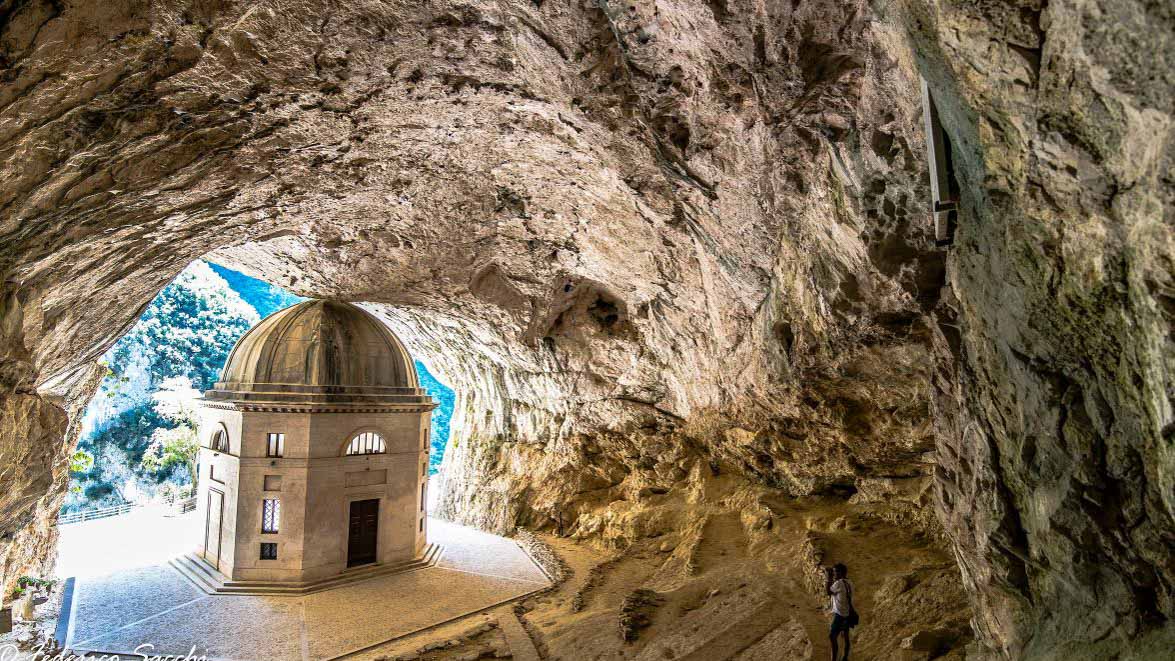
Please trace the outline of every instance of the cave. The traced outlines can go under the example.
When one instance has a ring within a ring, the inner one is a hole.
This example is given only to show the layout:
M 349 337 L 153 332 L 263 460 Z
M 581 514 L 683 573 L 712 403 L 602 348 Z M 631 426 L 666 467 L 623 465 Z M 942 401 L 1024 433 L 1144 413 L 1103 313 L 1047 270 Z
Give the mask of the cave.
M 57 527 L 82 413 L 103 375 L 98 360 L 166 284 L 202 256 L 305 297 L 361 303 L 458 392 L 445 468 L 436 479 L 438 517 L 520 542 L 554 579 L 551 591 L 520 599 L 509 615 L 471 625 L 451 648 L 406 640 L 388 656 L 458 658 L 498 635 L 540 658 L 828 658 L 823 568 L 845 562 L 856 585 L 862 624 L 854 631 L 853 658 L 1162 659 L 1175 644 L 1175 479 L 1172 322 L 1175 266 L 1172 107 L 1175 15 L 1155 2 L 962 3 L 939 0 L 747 0 L 324 2 L 9 0 L 0 4 L 0 599 L 24 578 L 51 575 Z M 953 236 L 936 246 L 922 92 L 925 83 L 949 151 Z

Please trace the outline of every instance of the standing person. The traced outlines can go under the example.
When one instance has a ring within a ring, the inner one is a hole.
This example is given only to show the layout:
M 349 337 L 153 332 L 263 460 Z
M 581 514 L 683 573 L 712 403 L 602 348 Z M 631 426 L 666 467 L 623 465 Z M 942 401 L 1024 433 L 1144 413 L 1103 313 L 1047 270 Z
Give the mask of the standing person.
M 830 629 L 831 657 L 832 661 L 838 661 L 838 638 L 843 632 L 844 640 L 844 654 L 839 661 L 848 661 L 850 651 L 850 629 L 856 625 L 858 618 L 853 605 L 853 587 L 847 576 L 847 567 L 842 563 L 837 563 L 833 568 L 826 568 L 825 574 L 826 580 L 826 592 L 830 597 L 830 604 L 833 617 Z

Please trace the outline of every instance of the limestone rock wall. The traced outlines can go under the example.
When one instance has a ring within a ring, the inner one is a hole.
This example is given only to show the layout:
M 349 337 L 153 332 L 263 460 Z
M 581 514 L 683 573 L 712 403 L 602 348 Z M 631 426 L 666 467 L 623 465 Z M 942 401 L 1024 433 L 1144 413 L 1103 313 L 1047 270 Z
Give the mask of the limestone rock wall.
M 1171 286 L 1170 14 L 1144 2 L 968 3 L 909 1 L 359 1 L 60 3 L 0 0 L 0 249 L 4 496 L 16 505 L 0 522 L 0 535 L 41 558 L 64 482 L 70 408 L 85 403 L 88 367 L 171 277 L 202 254 L 303 294 L 366 302 L 459 392 L 453 442 L 444 463 L 442 511 L 452 518 L 500 531 L 523 525 L 588 536 L 620 548 L 652 529 L 644 499 L 685 489 L 690 471 L 736 472 L 789 496 L 837 496 L 866 514 L 926 532 L 952 547 L 976 612 L 974 626 L 983 652 L 1002 658 L 1101 657 L 1110 650 L 1161 645 L 1172 613 Z M 955 152 L 963 200 L 958 240 L 949 253 L 931 247 L 918 77 L 929 79 Z
M 80 378 L 62 393 L 42 395 L 16 393 L 0 396 L 0 497 L 0 594 L 7 595 L 21 575 L 43 576 L 51 574 L 56 558 L 57 529 L 56 519 L 65 498 L 69 473 L 69 458 L 77 442 L 84 407 L 97 388 L 103 371 L 95 367 L 81 371 Z
M 886 20 L 906 35 L 937 95 L 959 162 L 964 216 L 948 271 L 953 297 L 937 315 L 939 479 L 942 517 L 954 541 L 965 580 L 978 599 L 977 629 L 984 638 L 1018 658 L 1109 658 L 1134 644 L 1139 659 L 1171 647 L 1175 584 L 1171 561 L 1175 491 L 1172 487 L 1172 214 L 1172 96 L 1173 18 L 1169 9 L 1144 2 L 1027 3 L 1017 7 L 901 4 L 889 9 Z

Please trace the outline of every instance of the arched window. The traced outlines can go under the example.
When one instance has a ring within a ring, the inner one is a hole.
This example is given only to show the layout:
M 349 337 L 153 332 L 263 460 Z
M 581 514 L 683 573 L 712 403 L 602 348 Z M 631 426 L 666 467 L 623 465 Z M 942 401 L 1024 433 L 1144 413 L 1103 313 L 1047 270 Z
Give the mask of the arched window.
M 211 441 L 210 448 L 216 452 L 223 452 L 227 453 L 229 450 L 229 441 L 227 431 L 222 428 L 216 431 Z
M 386 447 L 384 439 L 378 434 L 373 432 L 362 432 L 354 437 L 350 442 L 345 453 L 347 455 L 381 454 L 386 452 Z

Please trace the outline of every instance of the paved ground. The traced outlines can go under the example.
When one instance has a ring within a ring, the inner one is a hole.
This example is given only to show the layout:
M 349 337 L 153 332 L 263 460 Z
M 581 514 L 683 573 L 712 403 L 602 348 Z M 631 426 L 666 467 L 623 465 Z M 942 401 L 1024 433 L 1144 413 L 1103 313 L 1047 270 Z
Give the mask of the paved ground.
M 197 654 L 220 659 L 320 660 L 337 657 L 523 596 L 550 584 L 545 575 L 513 541 L 439 520 L 429 520 L 430 540 L 445 547 L 437 566 L 371 580 L 305 596 L 212 596 L 204 594 L 166 564 L 167 558 L 192 547 L 186 544 L 198 521 L 190 515 L 160 523 L 157 515 L 143 514 L 141 520 L 121 523 L 100 521 L 64 527 L 59 573 L 78 576 L 67 645 L 70 649 L 132 655 L 140 645 L 151 645 L 150 654 L 188 654 L 194 646 Z M 141 537 L 131 532 L 136 525 L 175 535 L 162 542 L 148 533 Z
M 154 507 L 143 507 L 121 516 L 61 526 L 56 573 L 59 578 L 100 576 L 127 569 L 156 565 L 195 548 L 202 530 L 200 521 L 195 512 L 173 517 L 164 515 L 166 509 Z

